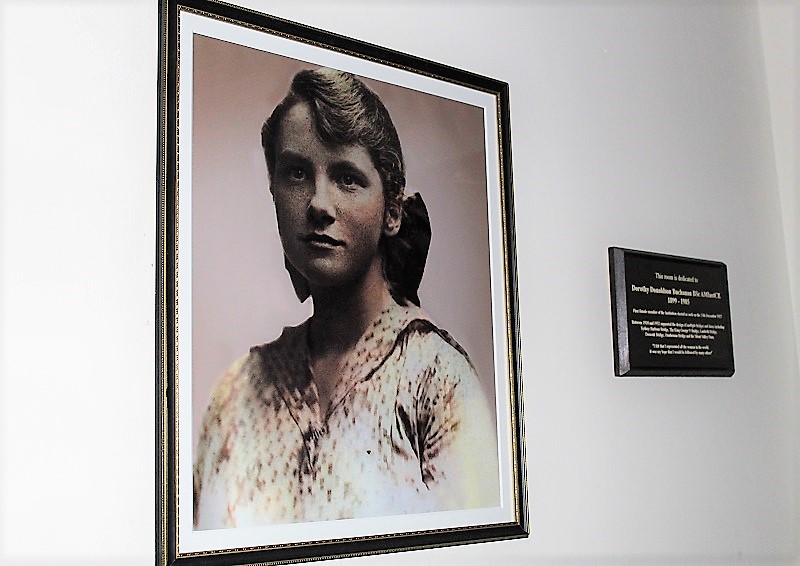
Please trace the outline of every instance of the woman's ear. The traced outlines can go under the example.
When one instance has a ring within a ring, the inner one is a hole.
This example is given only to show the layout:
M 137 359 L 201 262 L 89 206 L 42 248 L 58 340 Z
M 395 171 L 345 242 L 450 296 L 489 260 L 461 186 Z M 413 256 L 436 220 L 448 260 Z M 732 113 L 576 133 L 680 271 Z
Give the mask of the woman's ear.
M 401 204 L 396 202 L 387 204 L 384 217 L 384 226 L 383 231 L 386 236 L 395 236 L 399 231 L 402 219 L 402 208 Z

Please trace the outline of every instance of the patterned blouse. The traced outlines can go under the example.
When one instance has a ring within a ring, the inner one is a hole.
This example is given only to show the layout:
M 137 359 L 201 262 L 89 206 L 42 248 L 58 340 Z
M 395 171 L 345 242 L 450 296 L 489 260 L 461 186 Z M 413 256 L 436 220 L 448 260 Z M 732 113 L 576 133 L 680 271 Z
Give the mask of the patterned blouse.
M 495 424 L 474 370 L 465 352 L 448 334 L 434 325 L 420 308 L 392 304 L 368 327 L 345 366 L 345 376 L 335 388 L 327 415 L 320 412 L 316 385 L 310 375 L 307 344 L 308 322 L 285 330 L 277 341 L 254 348 L 230 368 L 218 384 L 203 423 L 194 472 L 194 520 L 196 528 L 207 529 L 325 520 L 498 506 L 500 501 Z

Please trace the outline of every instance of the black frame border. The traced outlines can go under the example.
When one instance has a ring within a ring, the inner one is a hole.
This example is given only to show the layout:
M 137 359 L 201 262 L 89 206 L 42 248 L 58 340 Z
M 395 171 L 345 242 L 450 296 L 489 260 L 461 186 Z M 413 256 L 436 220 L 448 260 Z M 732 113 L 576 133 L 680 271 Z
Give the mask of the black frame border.
M 509 88 L 507 83 L 403 53 L 215 0 L 159 0 L 158 116 L 156 278 L 156 515 L 155 520 L 156 564 L 164 566 L 201 565 L 229 566 L 248 564 L 282 564 L 412 550 L 527 537 L 529 532 L 519 328 L 515 230 L 512 179 Z M 175 370 L 176 270 L 177 94 L 178 53 L 177 48 L 178 18 L 181 8 L 206 13 L 309 43 L 314 43 L 342 53 L 367 59 L 496 95 L 500 159 L 506 312 L 512 424 L 516 521 L 500 524 L 323 541 L 249 549 L 229 549 L 221 552 L 177 555 Z

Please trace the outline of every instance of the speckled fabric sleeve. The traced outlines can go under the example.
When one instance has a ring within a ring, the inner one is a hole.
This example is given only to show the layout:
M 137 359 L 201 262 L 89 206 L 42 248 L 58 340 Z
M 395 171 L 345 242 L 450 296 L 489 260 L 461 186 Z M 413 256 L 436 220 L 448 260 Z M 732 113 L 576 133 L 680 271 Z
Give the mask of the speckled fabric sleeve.
M 400 373 L 407 373 L 412 390 L 408 398 L 398 395 L 396 424 L 411 441 L 420 467 L 420 475 L 439 509 L 460 509 L 491 506 L 499 504 L 497 445 L 494 432 L 495 424 L 474 370 L 465 353 L 448 334 L 427 321 L 415 320 L 404 331 L 397 356 Z M 412 407 L 413 411 L 406 413 L 405 407 Z
M 249 354 L 232 365 L 217 384 L 210 404 L 203 420 L 194 469 L 194 510 L 195 524 L 219 526 L 236 526 L 228 510 L 236 507 L 244 490 L 234 492 L 226 478 L 230 478 L 237 468 L 247 468 L 247 462 L 240 456 L 250 448 L 259 449 L 255 446 L 247 446 L 254 441 L 253 434 L 255 428 L 249 431 L 244 423 L 248 415 L 247 405 L 255 405 L 246 376 L 260 372 L 258 358 Z

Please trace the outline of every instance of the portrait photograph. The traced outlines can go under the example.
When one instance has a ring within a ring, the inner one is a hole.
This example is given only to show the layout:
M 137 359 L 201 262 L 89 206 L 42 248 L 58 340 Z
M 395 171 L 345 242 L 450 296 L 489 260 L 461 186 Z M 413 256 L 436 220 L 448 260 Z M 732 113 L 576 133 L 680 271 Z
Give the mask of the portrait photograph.
M 511 194 L 502 159 L 505 148 L 497 94 L 312 41 L 276 32 L 270 19 L 253 19 L 263 27 L 185 7 L 176 11 L 174 179 L 167 173 L 165 249 L 174 250 L 174 265 L 164 265 L 175 292 L 166 298 L 167 357 L 174 355 L 163 384 L 172 409 L 166 417 L 163 517 L 168 542 L 163 552 L 176 559 L 227 559 L 240 551 L 246 557 L 303 559 L 526 535 L 522 458 L 513 256 L 505 223 Z

